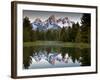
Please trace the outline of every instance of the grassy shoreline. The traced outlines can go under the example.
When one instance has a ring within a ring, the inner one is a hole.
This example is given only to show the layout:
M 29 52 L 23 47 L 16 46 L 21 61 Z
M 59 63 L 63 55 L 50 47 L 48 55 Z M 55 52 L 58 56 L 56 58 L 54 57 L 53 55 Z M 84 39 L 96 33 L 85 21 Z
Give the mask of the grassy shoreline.
M 24 42 L 23 45 L 25 47 L 38 46 L 53 46 L 66 47 L 72 47 L 85 48 L 90 48 L 90 44 L 86 43 L 76 43 L 68 42 L 54 41 L 35 41 L 33 42 Z

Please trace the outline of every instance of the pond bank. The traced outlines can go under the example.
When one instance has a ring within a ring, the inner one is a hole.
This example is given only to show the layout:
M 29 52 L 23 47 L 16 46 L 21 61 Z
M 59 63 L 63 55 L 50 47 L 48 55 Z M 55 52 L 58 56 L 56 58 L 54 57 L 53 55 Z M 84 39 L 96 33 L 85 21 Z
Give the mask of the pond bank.
M 68 42 L 54 41 L 35 41 L 33 42 L 24 42 L 23 45 L 25 47 L 38 46 L 53 46 L 66 47 L 71 47 L 84 48 L 90 48 L 90 44 L 86 43 L 76 43 Z

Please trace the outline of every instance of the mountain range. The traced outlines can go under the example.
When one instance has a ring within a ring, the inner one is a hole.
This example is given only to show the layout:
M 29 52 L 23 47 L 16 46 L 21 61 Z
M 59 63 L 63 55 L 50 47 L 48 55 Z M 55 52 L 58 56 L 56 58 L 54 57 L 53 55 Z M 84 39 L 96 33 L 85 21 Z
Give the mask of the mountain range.
M 42 30 L 55 29 L 59 29 L 63 27 L 65 27 L 72 26 L 72 25 L 74 22 L 68 19 L 70 18 L 67 17 L 56 19 L 55 15 L 51 15 L 47 20 L 43 21 L 39 18 L 37 18 L 33 21 L 35 22 L 32 22 L 32 26 L 33 30 L 40 29 L 38 30 Z

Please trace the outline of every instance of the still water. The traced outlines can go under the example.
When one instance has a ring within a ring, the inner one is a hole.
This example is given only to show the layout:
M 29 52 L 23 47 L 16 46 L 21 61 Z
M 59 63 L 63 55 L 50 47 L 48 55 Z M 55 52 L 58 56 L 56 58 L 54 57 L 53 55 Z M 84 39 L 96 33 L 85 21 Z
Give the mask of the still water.
M 66 47 L 55 47 L 51 46 L 53 47 L 49 46 L 34 46 L 32 47 L 24 47 L 23 50 L 23 68 L 26 69 L 34 69 L 49 68 L 54 68 L 69 67 L 74 67 L 85 66 L 89 66 L 91 65 L 90 61 L 91 62 L 90 56 L 91 56 L 90 52 L 90 48 L 76 48 L 72 47 L 74 48 L 70 47 L 72 48 Z

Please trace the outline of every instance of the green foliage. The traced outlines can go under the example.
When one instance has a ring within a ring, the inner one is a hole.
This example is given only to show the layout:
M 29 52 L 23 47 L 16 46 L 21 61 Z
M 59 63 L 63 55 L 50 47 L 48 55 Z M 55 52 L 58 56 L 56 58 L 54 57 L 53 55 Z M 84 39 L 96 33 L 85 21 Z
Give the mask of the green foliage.
M 30 35 L 31 35 L 30 31 L 32 30 L 32 26 L 31 25 L 28 17 L 25 17 L 23 20 L 23 40 L 26 41 L 30 41 L 31 39 Z
M 83 58 L 80 60 L 82 63 L 81 67 L 82 66 L 87 66 L 85 65 L 90 66 L 91 64 L 91 58 L 89 52 L 90 54 L 90 48 L 88 49 L 83 49 L 82 52 L 81 57 Z
M 85 42 L 90 43 L 90 36 L 91 32 L 90 34 L 91 30 L 90 32 L 91 22 L 91 15 L 89 14 L 83 14 L 83 16 L 81 20 L 81 25 L 82 23 L 81 29 L 81 33 L 82 37 L 81 35 L 82 42 Z
M 91 26 L 91 15 L 86 13 L 87 14 L 83 14 L 81 21 L 82 26 L 89 26 L 87 27 Z
M 23 60 L 24 68 L 27 69 L 28 69 L 28 68 L 30 65 L 32 61 L 31 57 L 29 56 L 32 56 L 34 51 L 32 50 L 35 50 L 31 47 L 24 47 L 23 50 L 23 54 L 24 52 L 23 56 Z
M 76 35 L 75 42 L 80 43 L 81 41 L 81 33 L 80 29 L 79 29 Z
M 30 41 L 30 33 L 27 28 L 24 28 L 23 31 L 23 38 L 24 42 Z
M 75 42 L 75 38 L 76 39 L 79 28 L 79 23 L 75 24 L 75 22 L 72 26 L 72 30 L 71 34 L 72 38 L 72 42 Z
M 65 27 L 64 26 L 61 30 L 60 35 L 60 40 L 64 42 L 68 41 L 67 40 L 67 31 Z
M 69 26 L 66 32 L 67 38 L 67 42 L 72 42 L 72 37 L 71 32 L 72 34 L 72 28 Z
M 27 30 L 32 30 L 32 26 L 30 22 L 28 17 L 26 16 L 23 20 L 23 27 L 29 29 Z
M 32 30 L 32 26 L 30 22 L 28 17 L 25 17 L 23 20 L 23 41 L 26 42 L 31 41 L 35 41 L 36 40 L 36 36 L 35 31 Z
M 36 32 L 33 30 L 31 30 L 30 33 L 30 40 L 32 41 L 36 41 L 37 39 Z
M 42 40 L 47 41 L 56 41 L 69 42 L 73 42 L 82 43 L 80 42 L 89 43 L 90 41 L 90 22 L 91 24 L 90 19 L 90 14 L 83 14 L 81 21 L 81 25 L 82 23 L 81 27 L 77 21 L 77 23 L 73 23 L 72 27 L 69 26 L 68 28 L 67 26 L 59 29 L 53 30 L 55 29 L 51 29 L 44 31 L 46 30 L 42 30 L 36 29 L 37 30 L 32 30 L 32 26 L 28 17 L 25 17 L 23 20 L 23 41 L 25 42 L 29 42 L 39 40 L 44 41 Z

